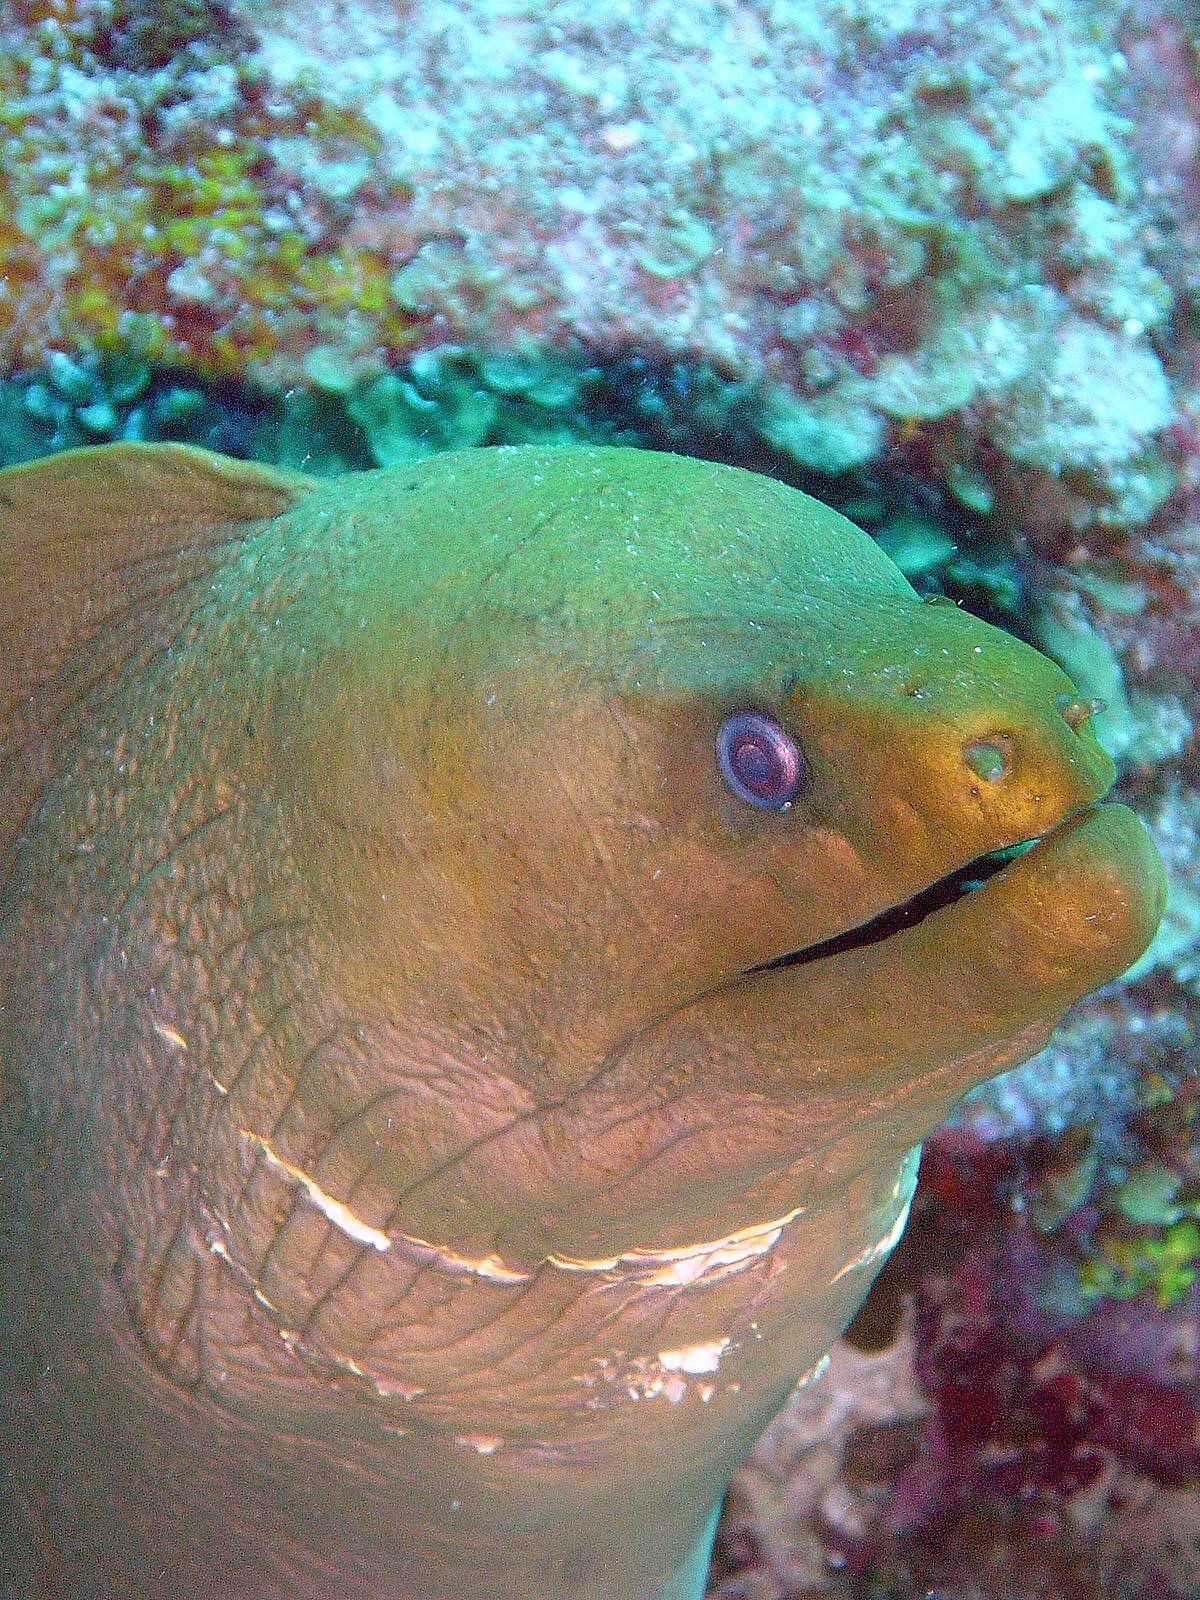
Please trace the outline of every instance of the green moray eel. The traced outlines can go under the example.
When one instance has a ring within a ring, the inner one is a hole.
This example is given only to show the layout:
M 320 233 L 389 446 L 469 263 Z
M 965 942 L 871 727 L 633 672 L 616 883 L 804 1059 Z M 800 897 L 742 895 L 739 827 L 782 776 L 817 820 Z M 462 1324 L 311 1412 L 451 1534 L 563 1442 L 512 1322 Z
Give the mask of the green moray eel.
M 920 1139 L 968 1087 L 1036 1052 L 1066 1006 L 1123 970 L 1147 945 L 1163 904 L 1161 864 L 1135 816 L 1103 799 L 1114 774 L 1072 685 L 1055 664 L 948 603 L 924 603 L 864 533 L 804 494 L 739 469 L 626 449 L 483 449 L 321 482 L 180 447 L 126 445 L 70 453 L 0 473 L 0 1499 L 7 1595 L 241 1600 L 696 1600 L 723 1486 L 759 1431 L 846 1324 L 905 1223 Z

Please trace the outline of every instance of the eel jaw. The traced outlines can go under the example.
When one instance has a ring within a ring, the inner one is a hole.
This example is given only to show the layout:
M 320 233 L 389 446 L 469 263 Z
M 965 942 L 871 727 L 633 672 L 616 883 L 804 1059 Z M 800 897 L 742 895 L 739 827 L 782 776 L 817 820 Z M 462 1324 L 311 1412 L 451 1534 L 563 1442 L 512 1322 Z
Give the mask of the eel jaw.
M 982 854 L 946 873 L 905 900 L 888 907 L 864 922 L 824 939 L 765 960 L 744 969 L 740 976 L 747 977 L 769 971 L 800 966 L 882 942 L 902 930 L 914 927 L 936 911 L 953 904 L 974 891 L 1079 813 L 1075 811 L 1049 831 Z
M 759 964 L 693 1009 L 701 1042 L 691 1047 L 734 1101 L 748 1079 L 773 1105 L 770 1135 L 788 1139 L 797 1152 L 828 1148 L 847 1136 L 865 1162 L 879 1149 L 901 1150 L 919 1141 L 968 1089 L 1034 1055 L 1069 1006 L 1122 974 L 1147 948 L 1165 905 L 1165 871 L 1145 827 L 1125 805 L 1106 801 L 1075 808 L 1040 836 L 975 858 L 884 913 L 829 939 Z
M 801 1110 L 815 1105 L 814 1095 L 881 1104 L 937 1067 L 946 1093 L 930 1098 L 922 1126 L 905 1129 L 914 1143 L 967 1088 L 1033 1054 L 1069 1005 L 1119 976 L 1146 950 L 1164 909 L 1167 878 L 1145 825 L 1125 805 L 1105 801 L 1076 808 L 1038 838 L 976 858 L 896 907 L 839 935 L 758 965 L 704 1002 L 712 1025 L 709 1038 L 746 1041 L 779 1083 L 790 1066 Z

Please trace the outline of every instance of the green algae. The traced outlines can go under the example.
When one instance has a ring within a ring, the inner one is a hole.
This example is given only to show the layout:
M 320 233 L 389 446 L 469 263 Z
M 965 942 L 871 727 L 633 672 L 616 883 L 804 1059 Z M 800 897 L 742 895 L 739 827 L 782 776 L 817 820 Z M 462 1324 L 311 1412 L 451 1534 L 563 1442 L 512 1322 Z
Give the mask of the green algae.
M 758 428 L 763 438 L 774 448 L 806 470 L 831 477 L 865 465 L 879 453 L 885 432 L 879 412 L 871 405 L 862 380 L 846 379 L 825 393 L 803 400 L 781 386 L 769 386 L 765 393 Z
M 678 211 L 648 238 L 640 250 L 635 253 L 634 260 L 641 269 L 655 277 L 667 279 L 689 274 L 714 251 L 717 242 L 711 228 L 700 219 Z
M 887 553 L 904 574 L 912 580 L 943 567 L 955 553 L 957 546 L 944 527 L 929 518 L 910 511 L 902 511 L 889 518 L 876 532 L 877 539 Z
M 1100 1255 L 1081 1263 L 1078 1274 L 1081 1291 L 1089 1298 L 1130 1299 L 1142 1294 L 1151 1294 L 1160 1308 L 1166 1309 L 1176 1303 L 1195 1281 L 1200 1260 L 1200 1225 L 1188 1218 L 1161 1229 L 1138 1234 L 1131 1238 L 1108 1238 L 1103 1242 Z
M 1114 1193 L 1113 1202 L 1116 1208 L 1130 1223 L 1153 1226 L 1170 1226 L 1181 1220 L 1182 1210 L 1176 1202 L 1181 1185 L 1181 1176 L 1158 1161 L 1150 1160 L 1136 1164 Z

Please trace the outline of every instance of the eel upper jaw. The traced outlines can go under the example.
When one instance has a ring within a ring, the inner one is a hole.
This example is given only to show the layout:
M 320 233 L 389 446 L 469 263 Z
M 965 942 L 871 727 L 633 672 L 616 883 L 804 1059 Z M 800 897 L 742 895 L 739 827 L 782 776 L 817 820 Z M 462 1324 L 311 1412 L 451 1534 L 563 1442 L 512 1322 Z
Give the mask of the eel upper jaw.
M 956 902 L 980 887 L 1011 863 L 1092 806 L 1075 808 L 1044 832 L 978 855 L 941 876 L 905 900 L 890 906 L 863 922 L 817 942 L 778 955 L 744 969 L 740 977 L 747 978 L 763 972 L 805 965 L 880 943 L 898 932 L 915 926 L 934 913 Z

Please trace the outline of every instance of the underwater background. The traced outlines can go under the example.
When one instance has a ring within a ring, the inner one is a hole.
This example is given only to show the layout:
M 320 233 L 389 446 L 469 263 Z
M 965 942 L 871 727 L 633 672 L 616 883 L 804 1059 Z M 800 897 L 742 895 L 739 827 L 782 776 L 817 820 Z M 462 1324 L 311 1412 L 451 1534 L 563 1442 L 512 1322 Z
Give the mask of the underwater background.
M 0 6 L 0 465 L 107 439 L 177 439 L 321 473 L 392 464 L 458 445 L 586 439 L 677 450 L 767 471 L 834 504 L 872 532 L 922 592 L 942 592 L 1051 653 L 1105 709 L 1095 723 L 1169 868 L 1171 901 L 1155 944 L 1127 978 L 1076 1007 L 1048 1052 L 969 1098 L 927 1146 L 910 1230 L 826 1370 L 770 1428 L 728 1497 L 710 1589 L 723 1599 L 1196 1600 L 1200 1593 L 1200 788 L 1194 720 L 1200 669 L 1200 11 L 1186 0 L 637 0 L 5 0 Z

